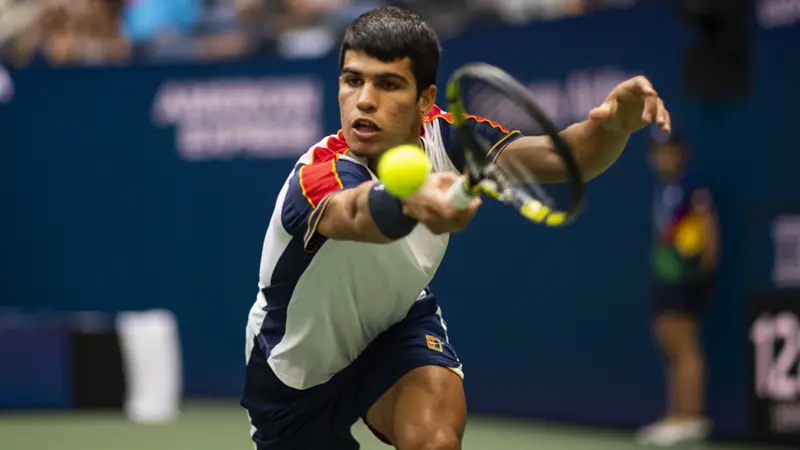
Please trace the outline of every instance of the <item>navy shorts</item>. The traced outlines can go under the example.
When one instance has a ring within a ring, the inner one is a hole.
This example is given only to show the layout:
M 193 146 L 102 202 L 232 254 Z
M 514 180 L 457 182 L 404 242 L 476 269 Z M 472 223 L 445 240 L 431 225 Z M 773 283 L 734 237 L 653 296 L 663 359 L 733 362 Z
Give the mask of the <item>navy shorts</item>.
M 666 313 L 674 313 L 685 314 L 698 317 L 704 313 L 712 303 L 715 292 L 715 283 L 713 277 L 709 277 L 698 280 L 679 283 L 655 283 L 652 288 L 652 312 L 654 316 Z
M 417 367 L 431 365 L 448 367 L 461 375 L 461 364 L 447 338 L 446 328 L 434 298 L 416 301 L 405 319 L 379 335 L 353 363 L 335 375 L 327 383 L 304 390 L 297 390 L 282 383 L 267 364 L 266 356 L 258 344 L 253 347 L 246 371 L 246 383 L 241 403 L 248 411 L 253 429 L 253 439 L 258 450 L 357 450 L 359 445 L 351 433 L 351 427 L 360 418 L 364 418 L 371 405 L 402 376 Z

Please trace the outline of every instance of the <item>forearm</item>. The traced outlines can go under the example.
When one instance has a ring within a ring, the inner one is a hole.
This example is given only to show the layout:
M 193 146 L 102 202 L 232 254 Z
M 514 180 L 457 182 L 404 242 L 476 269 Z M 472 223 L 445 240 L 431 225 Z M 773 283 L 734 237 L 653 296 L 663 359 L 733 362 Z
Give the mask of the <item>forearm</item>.
M 573 125 L 562 131 L 560 135 L 574 150 L 576 159 L 580 167 L 584 180 L 590 180 L 601 174 L 617 160 L 624 150 L 629 138 L 629 134 L 610 131 L 591 121 L 585 121 Z M 552 140 L 547 136 L 526 136 L 511 143 L 501 152 L 499 158 L 511 158 L 520 162 L 531 171 L 541 182 L 548 183 L 566 182 L 566 172 L 562 159 L 557 155 Z
M 586 121 L 572 125 L 563 131 L 561 135 L 568 144 L 573 148 L 576 158 L 581 169 L 584 180 L 588 181 L 598 176 L 607 170 L 622 154 L 628 142 L 630 135 L 626 133 L 611 131 L 604 128 L 594 121 Z
M 408 234 L 417 222 L 402 214 L 402 207 L 399 200 L 393 198 L 382 189 L 375 189 L 378 183 L 373 181 L 364 183 L 356 187 L 332 194 L 329 202 L 324 207 L 317 230 L 319 234 L 333 240 L 353 241 L 371 243 L 390 243 Z

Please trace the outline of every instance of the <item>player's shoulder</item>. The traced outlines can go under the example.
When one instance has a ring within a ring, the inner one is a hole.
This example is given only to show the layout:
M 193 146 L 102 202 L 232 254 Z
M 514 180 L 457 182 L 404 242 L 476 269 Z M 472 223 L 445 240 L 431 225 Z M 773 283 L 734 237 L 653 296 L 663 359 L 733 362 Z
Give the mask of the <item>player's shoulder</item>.
M 454 120 L 452 114 L 444 110 L 437 105 L 434 105 L 429 113 L 422 117 L 422 126 L 420 132 L 420 137 L 422 138 L 429 137 L 430 134 L 437 133 L 441 135 L 445 134 L 449 128 L 449 125 L 454 125 Z
M 450 124 L 454 123 L 452 113 L 447 112 L 437 105 L 433 105 L 429 113 L 422 117 L 423 123 L 433 123 L 437 121 L 442 121 Z
M 358 184 L 371 178 L 367 165 L 365 160 L 352 154 L 341 130 L 335 134 L 325 137 L 312 147 L 299 158 L 293 169 L 285 195 L 290 200 L 301 203 L 303 198 L 311 207 L 315 207 L 328 195 L 338 190 Z

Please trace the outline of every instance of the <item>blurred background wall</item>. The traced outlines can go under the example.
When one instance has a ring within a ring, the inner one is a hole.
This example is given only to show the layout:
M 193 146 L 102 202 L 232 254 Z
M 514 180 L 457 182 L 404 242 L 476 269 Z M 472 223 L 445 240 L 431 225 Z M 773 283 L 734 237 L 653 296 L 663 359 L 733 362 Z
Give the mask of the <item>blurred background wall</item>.
M 172 310 L 178 319 L 185 396 L 235 398 L 242 388 L 245 317 L 255 297 L 261 245 L 276 195 L 298 155 L 326 134 L 337 131 L 337 40 L 351 18 L 383 1 L 130 0 L 69 2 L 0 2 L 19 19 L 2 18 L 4 69 L 0 68 L 0 240 L 0 305 L 5 316 L 83 311 Z M 481 60 L 500 66 L 529 85 L 562 126 L 581 120 L 622 79 L 647 74 L 667 103 L 677 127 L 691 136 L 694 161 L 715 193 L 723 231 L 721 285 L 704 333 L 709 360 L 709 414 L 722 434 L 746 438 L 752 426 L 752 352 L 748 332 L 754 300 L 776 289 L 793 296 L 800 253 L 798 234 L 776 234 L 774 223 L 800 214 L 797 131 L 800 70 L 800 10 L 795 3 L 763 0 L 748 5 L 744 76 L 725 62 L 698 68 L 697 44 L 707 38 L 694 20 L 678 15 L 675 1 L 483 1 L 397 2 L 422 11 L 443 34 L 442 82 L 462 63 Z M 434 284 L 466 370 L 471 411 L 629 427 L 653 421 L 663 408 L 663 380 L 648 321 L 650 217 L 652 176 L 646 161 L 647 132 L 633 137 L 625 156 L 603 176 L 590 183 L 587 209 L 579 222 L 563 230 L 534 230 L 497 205 L 488 204 L 467 232 L 457 235 Z M 69 398 L 58 389 L 58 341 L 37 332 L 36 352 L 17 351 L 19 344 L 0 346 L 0 385 L 19 387 L 25 366 L 50 389 L 0 390 L 0 406 L 19 408 L 35 406 L 69 407 Z M 476 258 L 506 262 L 478 269 L 464 262 Z

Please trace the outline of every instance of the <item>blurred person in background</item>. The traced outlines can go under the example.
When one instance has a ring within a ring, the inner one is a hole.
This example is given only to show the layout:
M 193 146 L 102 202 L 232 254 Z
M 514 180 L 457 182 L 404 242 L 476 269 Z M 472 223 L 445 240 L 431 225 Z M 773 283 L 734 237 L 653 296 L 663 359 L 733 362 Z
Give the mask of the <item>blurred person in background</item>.
M 586 6 L 586 0 L 472 0 L 478 3 L 483 3 L 489 6 L 505 21 L 515 23 L 525 23 L 531 20 L 540 19 L 556 19 L 579 14 L 585 10 Z
M 234 13 L 229 13 L 226 8 L 233 0 L 128 0 L 125 16 L 125 33 L 135 46 L 137 58 L 147 61 L 178 61 L 212 59 L 217 56 L 237 55 L 243 53 L 239 41 L 231 42 L 230 36 L 223 31 L 236 23 Z M 213 41 L 219 34 L 221 42 Z
M 552 20 L 581 15 L 591 11 L 609 8 L 620 8 L 631 7 L 640 0 L 469 0 L 473 7 L 498 15 L 504 22 L 519 23 L 525 23 L 535 20 Z
M 134 43 L 138 44 L 154 40 L 167 39 L 171 37 L 188 33 L 196 24 L 201 12 L 203 0 L 125 0 L 126 4 L 124 19 L 124 29 L 127 37 Z
M 713 298 L 719 251 L 719 229 L 711 194 L 707 188 L 697 184 L 688 173 L 689 153 L 686 141 L 680 136 L 673 135 L 651 145 L 650 162 L 658 177 L 654 199 L 655 240 L 651 254 L 654 279 L 652 297 L 654 334 L 666 364 L 667 396 L 668 409 L 663 419 L 640 430 L 636 439 L 643 444 L 665 446 L 705 439 L 711 426 L 704 415 L 704 359 L 700 336 L 700 320 Z
M 274 10 L 279 2 L 260 0 L 206 0 L 205 8 L 196 30 L 204 59 L 226 59 L 246 55 L 262 55 L 266 53 L 274 53 L 274 35 L 276 27 L 276 18 Z
M 11 43 L 12 62 L 16 65 L 35 64 L 53 65 L 57 66 L 79 64 L 104 64 L 126 62 L 130 57 L 130 46 L 123 34 L 120 26 L 124 9 L 123 0 L 75 0 L 65 5 L 56 5 L 44 11 L 36 22 L 21 33 Z
M 353 19 L 364 12 L 383 5 L 393 5 L 416 11 L 427 20 L 443 38 L 459 35 L 478 16 L 482 25 L 494 22 L 526 23 L 533 20 L 554 19 L 609 7 L 621 7 L 633 5 L 637 0 L 378 0 L 74 0 L 49 8 L 32 27 L 20 26 L 24 31 L 10 33 L 13 37 L 10 42 L 0 43 L 0 57 L 14 65 L 41 64 L 51 65 L 116 63 L 135 59 L 145 61 L 174 61 L 215 60 L 251 56 L 277 55 L 285 59 L 319 58 L 335 51 L 338 40 Z
M 274 26 L 273 10 L 279 2 L 260 0 L 130 0 L 126 17 L 126 28 L 128 35 L 136 44 L 138 58 L 148 61 L 219 60 L 261 54 Z
M 396 0 L 392 2 L 395 6 L 414 11 L 426 19 L 442 38 L 449 38 L 460 34 L 468 24 L 471 17 L 476 16 L 477 11 L 472 3 L 472 0 L 440 0 L 433 2 L 429 0 Z
M 277 46 L 278 54 L 285 58 L 313 58 L 320 57 L 331 52 L 337 47 L 340 36 L 355 18 L 368 11 L 388 3 L 383 0 L 283 0 L 283 6 L 279 14 L 281 18 L 278 22 L 280 29 L 277 39 Z

